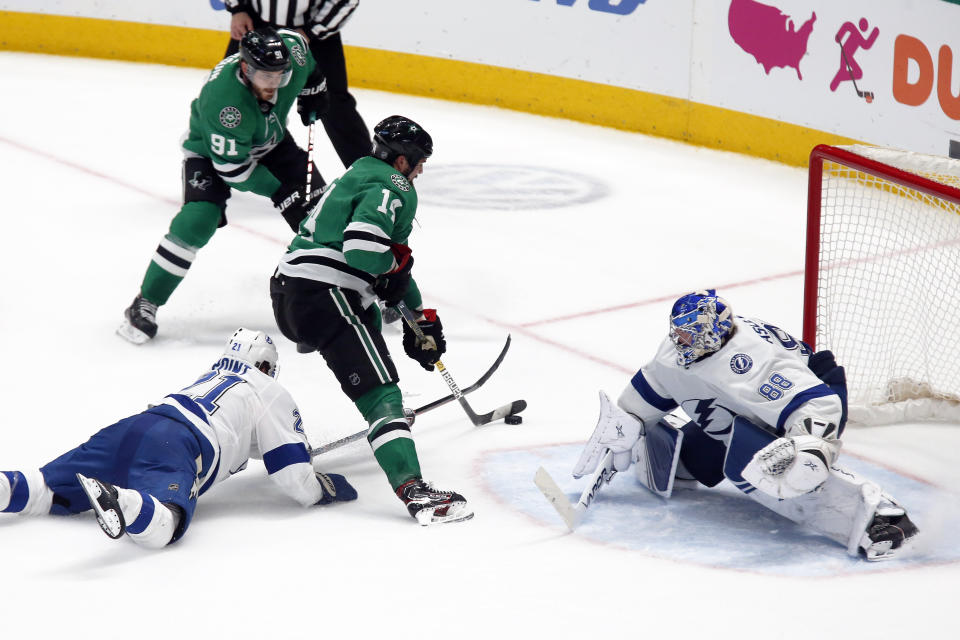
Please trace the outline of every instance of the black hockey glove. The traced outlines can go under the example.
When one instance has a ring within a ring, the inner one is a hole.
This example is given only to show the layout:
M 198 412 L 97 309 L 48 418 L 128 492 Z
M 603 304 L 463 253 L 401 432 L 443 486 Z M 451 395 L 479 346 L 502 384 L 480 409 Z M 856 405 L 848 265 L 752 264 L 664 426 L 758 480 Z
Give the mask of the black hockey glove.
M 407 355 L 418 362 L 426 371 L 433 371 L 435 362 L 446 352 L 446 344 L 443 334 L 442 324 L 435 309 L 423 309 L 424 319 L 417 322 L 426 339 L 421 341 L 411 327 L 404 322 L 403 335 L 403 346 Z
M 356 499 L 358 494 L 352 485 L 346 480 L 344 476 L 337 474 L 326 474 L 319 472 L 314 472 L 322 489 L 323 497 L 315 504 L 322 505 L 337 501 L 351 501 Z
M 300 222 L 305 218 L 308 212 L 309 202 L 304 196 L 304 185 L 282 185 L 273 195 L 271 198 L 275 207 L 279 210 L 286 222 L 295 233 L 299 231 Z
M 389 306 L 394 306 L 403 299 L 409 289 L 411 277 L 411 271 L 414 261 L 409 247 L 395 243 L 391 248 L 398 266 L 393 270 L 377 277 L 372 286 L 374 293 Z
M 297 110 L 304 126 L 308 126 L 320 118 L 329 109 L 329 97 L 326 80 L 318 68 L 309 77 L 305 86 L 299 93 L 297 103 Z

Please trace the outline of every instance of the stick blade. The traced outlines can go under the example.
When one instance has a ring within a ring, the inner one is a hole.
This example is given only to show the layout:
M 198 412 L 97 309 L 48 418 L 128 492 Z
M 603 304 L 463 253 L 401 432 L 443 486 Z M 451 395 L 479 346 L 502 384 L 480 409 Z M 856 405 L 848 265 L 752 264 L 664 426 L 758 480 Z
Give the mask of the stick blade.
M 526 408 L 527 404 L 525 400 L 517 400 L 502 406 L 486 414 L 478 416 L 470 416 L 475 426 L 481 426 L 497 420 L 502 419 L 510 415 L 516 414 L 522 411 Z
M 583 511 L 577 510 L 546 470 L 541 465 L 538 469 L 534 477 L 534 483 L 540 490 L 546 499 L 552 504 L 567 526 L 570 531 L 573 531 L 579 524 L 583 516 Z

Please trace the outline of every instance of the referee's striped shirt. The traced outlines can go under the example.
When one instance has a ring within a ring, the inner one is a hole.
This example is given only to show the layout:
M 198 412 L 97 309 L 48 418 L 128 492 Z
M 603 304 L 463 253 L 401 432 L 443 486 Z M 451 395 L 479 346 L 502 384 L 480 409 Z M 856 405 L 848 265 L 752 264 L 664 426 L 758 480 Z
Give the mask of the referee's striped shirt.
M 261 20 L 275 26 L 293 28 L 302 28 L 314 37 L 321 39 L 339 31 L 359 4 L 359 0 L 225 0 L 225 6 L 230 13 L 245 12 L 259 16 Z

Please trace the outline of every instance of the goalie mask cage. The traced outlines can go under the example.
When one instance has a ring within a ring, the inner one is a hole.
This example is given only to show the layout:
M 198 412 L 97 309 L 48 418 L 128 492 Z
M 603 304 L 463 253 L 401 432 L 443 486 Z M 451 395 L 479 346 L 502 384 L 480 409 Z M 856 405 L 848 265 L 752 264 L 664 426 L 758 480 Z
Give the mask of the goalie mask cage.
M 960 421 L 960 160 L 860 145 L 837 147 L 820 145 L 810 155 L 803 333 L 805 342 L 817 349 L 831 349 L 847 372 L 851 421 L 863 424 L 880 424 L 931 419 Z

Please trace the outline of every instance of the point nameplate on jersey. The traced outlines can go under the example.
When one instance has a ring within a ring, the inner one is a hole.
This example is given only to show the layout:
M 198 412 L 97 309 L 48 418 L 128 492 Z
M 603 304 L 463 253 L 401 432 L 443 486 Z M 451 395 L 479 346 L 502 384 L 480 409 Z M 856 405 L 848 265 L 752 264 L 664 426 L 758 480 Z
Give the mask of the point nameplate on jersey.
M 411 185 L 409 181 L 403 176 L 399 174 L 392 174 L 391 179 L 395 186 L 405 192 L 410 191 Z
M 730 363 L 730 367 L 733 372 L 737 374 L 745 374 L 753 367 L 753 360 L 749 355 L 742 353 L 737 353 L 731 357 Z

